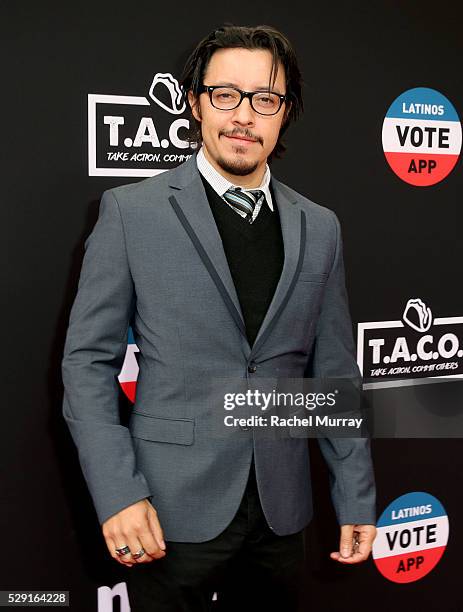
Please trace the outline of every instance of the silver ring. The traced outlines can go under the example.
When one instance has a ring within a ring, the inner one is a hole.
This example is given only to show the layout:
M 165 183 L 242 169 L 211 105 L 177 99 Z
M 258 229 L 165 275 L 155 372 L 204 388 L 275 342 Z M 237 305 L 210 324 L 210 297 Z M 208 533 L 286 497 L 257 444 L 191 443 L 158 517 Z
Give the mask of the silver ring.
M 135 559 L 137 559 L 141 557 L 145 554 L 145 550 L 142 548 L 137 552 L 132 554 L 132 557 Z
M 120 556 L 123 556 L 130 552 L 130 549 L 127 545 L 119 548 L 117 548 L 115 549 L 117 554 Z

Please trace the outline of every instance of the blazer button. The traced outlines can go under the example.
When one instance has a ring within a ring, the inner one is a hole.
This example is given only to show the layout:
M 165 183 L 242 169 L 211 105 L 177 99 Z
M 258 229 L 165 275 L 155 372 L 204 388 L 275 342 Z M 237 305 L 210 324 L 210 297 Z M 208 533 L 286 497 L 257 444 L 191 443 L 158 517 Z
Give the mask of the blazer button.
M 251 361 L 248 366 L 248 372 L 251 373 L 255 373 L 257 369 L 257 364 L 256 366 L 255 362 Z

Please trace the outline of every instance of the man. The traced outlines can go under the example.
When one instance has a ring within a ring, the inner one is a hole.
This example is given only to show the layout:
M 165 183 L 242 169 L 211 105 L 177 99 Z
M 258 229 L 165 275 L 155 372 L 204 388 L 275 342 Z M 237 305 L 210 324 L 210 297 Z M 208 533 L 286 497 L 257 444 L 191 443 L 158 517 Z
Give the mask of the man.
M 80 459 L 111 556 L 130 569 L 128 583 L 132 610 L 208 610 L 215 590 L 222 610 L 244 606 L 243 584 L 227 584 L 227 572 L 240 570 L 251 582 L 254 609 L 296 610 L 304 552 L 303 530 L 313 516 L 307 439 L 262 439 L 244 426 L 240 434 L 220 439 L 210 434 L 208 380 L 233 376 L 250 386 L 264 377 L 358 377 L 345 287 L 339 222 L 333 212 L 314 203 L 272 177 L 266 161 L 283 152 L 282 135 L 302 110 L 301 78 L 293 48 L 281 33 L 267 25 L 254 28 L 226 25 L 202 40 L 187 61 L 182 80 L 197 130 L 191 137 L 202 146 L 185 164 L 155 177 L 104 192 L 96 226 L 87 240 L 78 293 L 72 309 L 63 362 L 65 392 L 63 413 L 79 450 Z M 332 476 L 331 492 L 341 530 L 339 550 L 331 558 L 349 565 L 367 559 L 375 534 L 375 488 L 368 440 L 326 438 L 319 441 Z M 117 376 L 123 361 L 129 323 L 140 351 L 136 401 L 128 429 L 120 424 L 117 406 Z

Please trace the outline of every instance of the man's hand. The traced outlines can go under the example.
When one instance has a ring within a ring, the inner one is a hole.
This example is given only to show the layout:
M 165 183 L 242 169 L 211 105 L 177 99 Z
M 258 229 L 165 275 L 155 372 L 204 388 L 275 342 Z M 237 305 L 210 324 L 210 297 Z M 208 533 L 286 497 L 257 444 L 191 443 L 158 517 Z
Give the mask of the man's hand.
M 156 559 L 160 559 L 166 555 L 162 529 L 159 522 L 156 511 L 147 498 L 145 498 L 125 508 L 105 521 L 102 526 L 103 533 L 109 552 L 114 559 L 123 565 L 130 567 L 135 563 L 146 563 Z M 128 546 L 131 551 L 125 555 L 120 557 L 116 552 L 116 548 Z M 142 547 L 146 553 L 137 559 L 132 558 L 132 553 L 138 552 Z
M 329 557 L 342 563 L 351 564 L 362 562 L 367 559 L 371 551 L 373 542 L 376 536 L 376 527 L 373 525 L 341 525 L 340 550 L 337 552 L 332 552 Z

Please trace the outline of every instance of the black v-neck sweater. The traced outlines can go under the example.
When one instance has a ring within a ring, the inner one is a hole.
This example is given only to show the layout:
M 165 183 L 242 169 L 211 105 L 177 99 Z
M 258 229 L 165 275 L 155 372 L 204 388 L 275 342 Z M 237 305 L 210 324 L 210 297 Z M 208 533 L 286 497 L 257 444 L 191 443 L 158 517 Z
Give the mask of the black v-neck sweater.
M 251 224 L 231 208 L 215 191 L 204 177 L 200 174 L 206 193 L 222 242 L 243 315 L 249 344 L 252 346 L 271 301 L 281 274 L 284 258 L 284 249 L 281 231 L 280 220 L 273 190 L 270 181 L 270 191 L 273 203 L 273 213 L 269 208 L 267 202 L 263 204 L 255 221 Z

